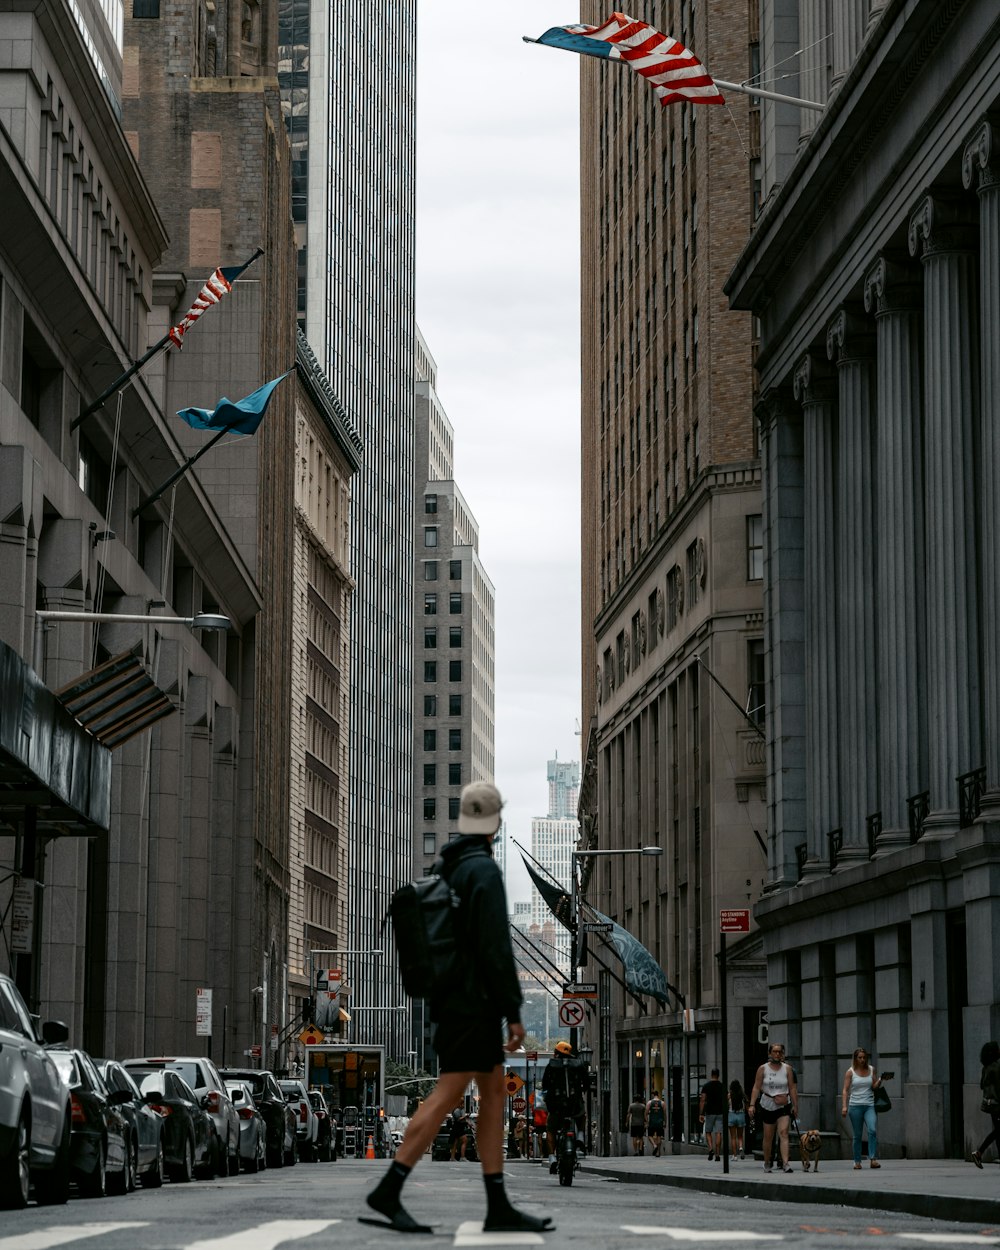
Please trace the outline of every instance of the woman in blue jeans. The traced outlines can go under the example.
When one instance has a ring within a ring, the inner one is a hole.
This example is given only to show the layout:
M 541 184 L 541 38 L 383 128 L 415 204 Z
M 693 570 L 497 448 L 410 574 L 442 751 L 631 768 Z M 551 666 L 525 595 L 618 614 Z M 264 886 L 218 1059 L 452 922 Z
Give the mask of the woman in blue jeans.
M 870 1167 L 879 1169 L 877 1137 L 877 1115 L 874 1104 L 874 1092 L 882 1082 L 870 1065 L 868 1051 L 859 1047 L 854 1052 L 851 1065 L 845 1075 L 842 1093 L 842 1118 L 850 1117 L 853 1133 L 854 1170 L 861 1170 L 861 1160 L 863 1131 L 867 1128 Z

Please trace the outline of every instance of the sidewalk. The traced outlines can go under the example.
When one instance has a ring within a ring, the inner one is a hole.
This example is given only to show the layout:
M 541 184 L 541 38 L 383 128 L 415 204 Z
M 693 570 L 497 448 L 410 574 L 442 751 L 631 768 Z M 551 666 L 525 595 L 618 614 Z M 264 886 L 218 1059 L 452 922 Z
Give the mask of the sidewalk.
M 760 1160 L 730 1160 L 729 1175 L 724 1174 L 722 1162 L 708 1162 L 706 1155 L 677 1155 L 597 1158 L 587 1157 L 581 1171 L 630 1183 L 657 1184 L 710 1193 L 732 1193 L 752 1198 L 803 1203 L 817 1203 L 887 1210 L 1000 1228 L 1000 1166 L 987 1163 L 982 1171 L 962 1160 L 884 1160 L 880 1169 L 853 1170 L 852 1161 L 820 1161 L 819 1173 L 804 1173 L 795 1150 L 792 1175 L 777 1171 L 765 1175 Z

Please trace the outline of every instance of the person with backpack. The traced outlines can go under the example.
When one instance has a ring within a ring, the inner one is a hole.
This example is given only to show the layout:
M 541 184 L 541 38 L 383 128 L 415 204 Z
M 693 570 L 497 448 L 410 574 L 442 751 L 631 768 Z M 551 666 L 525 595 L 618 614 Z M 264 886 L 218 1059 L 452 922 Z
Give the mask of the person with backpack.
M 447 1113 L 463 1100 L 467 1086 L 475 1078 L 480 1096 L 476 1141 L 488 1203 L 483 1232 L 540 1233 L 554 1230 L 551 1218 L 532 1216 L 514 1207 L 505 1193 L 503 1166 L 504 1052 L 514 1053 L 526 1036 L 520 1013 L 522 998 L 511 943 L 503 878 L 493 858 L 491 844 L 500 827 L 502 799 L 494 785 L 477 781 L 463 788 L 459 804 L 458 835 L 443 848 L 436 874 L 447 883 L 454 901 L 444 910 L 454 931 L 449 934 L 438 924 L 428 974 L 431 1019 L 436 1025 L 434 1044 L 440 1067 L 439 1080 L 411 1119 L 391 1166 L 365 1201 L 387 1221 L 361 1220 L 404 1233 L 431 1233 L 434 1229 L 415 1220 L 401 1203 L 401 1190 L 408 1176 L 429 1147 Z M 419 911 L 421 884 L 398 891 L 391 908 L 398 951 L 409 949 L 415 929 L 401 933 L 401 921 Z M 410 911 L 395 908 L 396 896 L 406 893 Z M 406 989 L 413 994 L 416 982 L 403 977 Z M 506 1043 L 501 1027 L 506 1019 Z
M 582 1058 L 576 1055 L 571 1044 L 564 1039 L 555 1044 L 553 1057 L 544 1070 L 542 1084 L 547 1112 L 547 1141 L 550 1172 L 554 1174 L 557 1170 L 557 1137 L 562 1131 L 567 1120 L 572 1120 L 578 1133 L 582 1132 L 585 1120 L 589 1068 Z
M 652 1090 L 652 1096 L 646 1105 L 646 1131 L 652 1146 L 652 1153 L 654 1157 L 660 1157 L 665 1127 L 665 1121 L 666 1107 L 657 1089 Z

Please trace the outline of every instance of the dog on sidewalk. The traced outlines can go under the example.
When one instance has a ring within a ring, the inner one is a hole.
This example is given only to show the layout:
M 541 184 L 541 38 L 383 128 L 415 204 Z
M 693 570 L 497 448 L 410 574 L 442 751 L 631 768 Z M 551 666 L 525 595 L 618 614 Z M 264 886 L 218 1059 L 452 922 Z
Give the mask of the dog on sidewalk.
M 803 1170 L 807 1172 L 812 1168 L 813 1172 L 818 1172 L 819 1161 L 822 1144 L 821 1136 L 818 1130 L 812 1129 L 800 1133 L 800 1151 Z

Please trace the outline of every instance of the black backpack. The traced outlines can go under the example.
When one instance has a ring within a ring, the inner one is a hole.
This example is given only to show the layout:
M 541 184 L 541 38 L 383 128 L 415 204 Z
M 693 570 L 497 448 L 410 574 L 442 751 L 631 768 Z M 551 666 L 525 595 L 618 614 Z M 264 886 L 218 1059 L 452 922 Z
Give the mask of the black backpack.
M 392 895 L 389 910 L 403 987 L 412 998 L 430 998 L 456 985 L 460 969 L 459 946 L 455 918 L 461 900 L 441 873 L 442 865 L 440 859 L 426 878 L 400 886 Z

